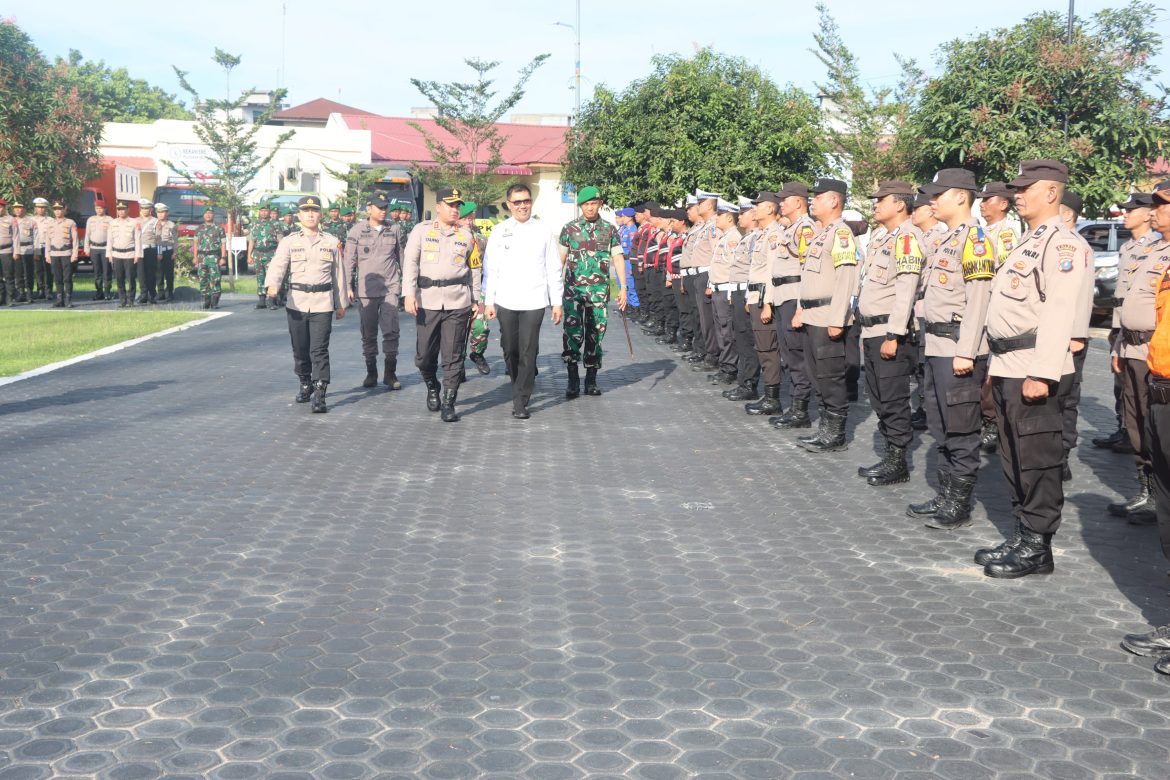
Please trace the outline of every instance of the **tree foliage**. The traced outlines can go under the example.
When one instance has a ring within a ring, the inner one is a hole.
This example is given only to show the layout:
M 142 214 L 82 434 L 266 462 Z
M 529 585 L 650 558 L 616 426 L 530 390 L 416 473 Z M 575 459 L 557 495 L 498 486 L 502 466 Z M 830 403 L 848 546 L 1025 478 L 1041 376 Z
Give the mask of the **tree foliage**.
M 428 161 L 414 161 L 415 174 L 429 188 L 454 187 L 461 189 L 464 199 L 484 205 L 500 200 L 511 181 L 492 174 L 502 163 L 501 151 L 506 139 L 495 124 L 523 98 L 525 85 L 533 73 L 550 55 L 541 53 L 521 69 L 511 91 L 493 103 L 497 94 L 492 88 L 494 81 L 487 77 L 500 63 L 468 58 L 464 61 L 475 73 L 475 81 L 445 83 L 411 78 L 411 82 L 436 108 L 435 123 L 454 140 L 449 142 L 415 122 L 409 124 L 421 134 L 430 157 L 429 165 L 420 164 Z
M 236 100 L 202 99 L 186 78 L 186 72 L 174 67 L 182 89 L 189 94 L 196 108 L 194 131 L 197 137 L 208 149 L 208 158 L 214 167 L 212 171 L 193 171 L 168 160 L 162 161 L 210 199 L 213 204 L 237 215 L 245 208 L 255 178 L 271 161 L 280 147 L 296 133 L 292 129 L 281 134 L 266 153 L 260 153 L 257 137 L 270 117 L 279 109 L 286 90 L 278 90 L 270 94 L 268 107 L 250 123 L 240 112 L 253 90 L 247 90 Z M 239 63 L 237 57 L 234 64 L 219 63 L 227 70 Z M 220 61 L 221 50 L 216 49 L 216 61 Z
M 339 208 L 352 207 L 360 213 L 364 212 L 366 196 L 371 192 L 375 183 L 382 180 L 387 174 L 388 168 L 368 168 L 358 163 L 351 163 L 347 169 L 334 169 L 327 165 L 323 166 L 331 175 L 345 183 L 346 187 L 345 193 L 333 201 Z
M 597 185 L 610 203 L 621 204 L 648 197 L 667 203 L 678 202 L 697 187 L 753 196 L 761 190 L 776 190 L 784 180 L 813 178 L 826 172 L 828 163 L 817 107 L 809 95 L 791 86 L 781 89 L 747 61 L 703 49 L 690 58 L 660 55 L 653 58 L 653 73 L 617 93 L 601 86 L 583 108 L 577 125 L 569 131 L 566 180 L 580 186 Z
M 0 20 L 0 196 L 10 200 L 17 195 L 27 201 L 35 196 L 72 200 L 85 181 L 96 175 L 102 126 L 98 111 L 82 97 L 66 77 L 65 66 L 49 64 L 27 35 L 10 21 Z
M 56 67 L 64 72 L 67 81 L 88 104 L 96 108 L 103 122 L 117 122 L 147 123 L 159 119 L 189 120 L 194 116 L 175 96 L 141 79 L 132 78 L 125 68 L 111 68 L 102 61 L 84 61 L 82 53 L 72 48 L 67 59 L 56 58 Z
M 1067 43 L 1067 18 L 1053 11 L 1029 16 L 1019 25 L 944 44 L 941 55 L 942 75 L 927 84 L 907 123 L 903 143 L 913 151 L 913 167 L 920 179 L 928 179 L 940 167 L 967 167 L 981 179 L 1010 180 L 1022 159 L 1054 157 L 1070 167 L 1070 186 L 1085 198 L 1087 213 L 1097 213 L 1146 176 L 1146 164 L 1160 155 L 1167 136 L 1167 96 L 1164 87 L 1154 96 L 1146 91 L 1157 71 L 1150 62 L 1161 48 L 1155 6 L 1140 0 L 1118 9 L 1105 9 L 1088 20 L 1075 19 L 1072 41 Z

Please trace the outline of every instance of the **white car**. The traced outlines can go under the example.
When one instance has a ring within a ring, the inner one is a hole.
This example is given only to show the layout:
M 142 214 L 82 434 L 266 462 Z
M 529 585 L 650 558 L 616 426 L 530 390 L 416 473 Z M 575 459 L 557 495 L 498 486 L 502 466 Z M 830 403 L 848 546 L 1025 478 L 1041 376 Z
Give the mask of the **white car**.
M 1081 220 L 1077 226 L 1077 230 L 1094 251 L 1095 286 L 1093 307 L 1096 314 L 1109 314 L 1115 306 L 1115 293 L 1119 270 L 1119 247 L 1131 238 L 1131 231 L 1118 221 L 1096 220 Z

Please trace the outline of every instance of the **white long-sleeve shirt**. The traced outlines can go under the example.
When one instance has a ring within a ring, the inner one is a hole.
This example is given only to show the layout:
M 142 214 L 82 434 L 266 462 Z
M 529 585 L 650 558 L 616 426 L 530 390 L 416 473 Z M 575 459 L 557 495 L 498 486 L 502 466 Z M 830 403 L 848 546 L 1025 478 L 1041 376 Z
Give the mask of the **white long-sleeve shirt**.
M 483 267 L 485 288 L 484 301 L 486 305 L 522 311 L 562 305 L 564 286 L 562 266 L 555 236 L 545 223 L 533 218 L 523 222 L 510 218 L 492 228 L 486 247 Z

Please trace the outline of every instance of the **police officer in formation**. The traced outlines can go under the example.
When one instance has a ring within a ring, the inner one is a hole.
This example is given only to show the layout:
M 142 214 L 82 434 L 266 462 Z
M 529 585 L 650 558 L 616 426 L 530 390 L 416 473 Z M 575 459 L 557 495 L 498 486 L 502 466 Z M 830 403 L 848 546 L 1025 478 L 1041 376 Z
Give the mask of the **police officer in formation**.
M 104 203 L 94 203 L 95 214 L 87 219 L 86 223 L 84 244 L 86 252 L 91 260 L 94 274 L 95 300 L 100 301 L 113 298 L 112 281 L 113 281 L 112 266 L 108 253 L 108 230 L 113 217 L 106 213 Z
M 373 388 L 378 380 L 378 332 L 382 333 L 383 383 L 391 390 L 402 389 L 396 374 L 399 339 L 398 308 L 402 284 L 401 229 L 397 223 L 387 223 L 389 201 L 383 193 L 375 193 L 366 200 L 367 220 L 349 229 L 344 246 L 344 271 L 347 279 L 356 278 L 356 287 L 349 292 L 349 302 L 357 304 L 363 356 L 367 372 L 362 387 Z M 347 226 L 343 220 L 338 225 Z
M 72 279 L 73 267 L 77 261 L 79 249 L 78 229 L 76 223 L 65 215 L 65 205 L 58 200 L 52 204 L 53 218 L 42 224 L 43 236 L 46 263 L 50 266 L 57 293 L 53 306 L 57 308 L 71 308 L 73 305 L 71 300 L 73 287 Z

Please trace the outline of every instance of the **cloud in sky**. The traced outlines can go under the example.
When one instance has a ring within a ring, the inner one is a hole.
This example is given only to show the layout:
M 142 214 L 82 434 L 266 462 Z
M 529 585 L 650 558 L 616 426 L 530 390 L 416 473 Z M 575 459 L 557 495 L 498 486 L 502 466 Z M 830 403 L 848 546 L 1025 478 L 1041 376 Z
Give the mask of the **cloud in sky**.
M 63 0 L 54 3 L 29 3 L 9 13 L 49 58 L 78 48 L 87 59 L 102 59 L 173 93 L 180 91 L 171 64 L 180 67 L 203 94 L 221 96 L 225 87 L 223 73 L 210 59 L 215 46 L 243 57 L 231 76 L 232 92 L 245 87 L 270 88 L 283 81 L 291 106 L 322 96 L 378 113 L 402 116 L 425 101 L 408 79 L 448 81 L 468 78 L 464 57 L 500 60 L 495 83 L 502 92 L 510 87 L 516 72 L 538 52 L 553 55 L 534 75 L 517 113 L 569 113 L 573 107 L 574 34 L 553 22 L 574 23 L 575 0 L 508 0 L 495 4 L 453 0 L 441 4 L 415 3 L 378 4 L 362 0 L 234 0 L 208 0 L 199 4 L 148 6 L 118 4 L 99 14 L 91 2 Z M 790 82 L 811 92 L 824 69 L 809 51 L 818 17 L 813 3 L 731 4 L 678 0 L 670 3 L 588 0 L 582 3 L 582 75 L 585 100 L 599 83 L 617 89 L 649 73 L 654 54 L 689 54 L 699 45 L 746 58 L 782 84 Z M 864 79 L 874 86 L 893 85 L 899 74 L 895 53 L 914 57 L 931 72 L 940 43 L 1019 22 L 1025 14 L 1048 10 L 1066 13 L 1064 0 L 1047 0 L 1026 10 L 1011 0 L 934 5 L 923 15 L 921 3 L 887 4 L 878 15 L 873 4 L 859 0 L 827 0 L 845 41 L 857 56 Z M 1079 17 L 1123 3 L 1084 0 L 1076 5 Z M 1163 51 L 1154 62 L 1164 71 L 1170 70 L 1170 55 Z M 1150 26 L 1166 30 L 1165 13 Z

